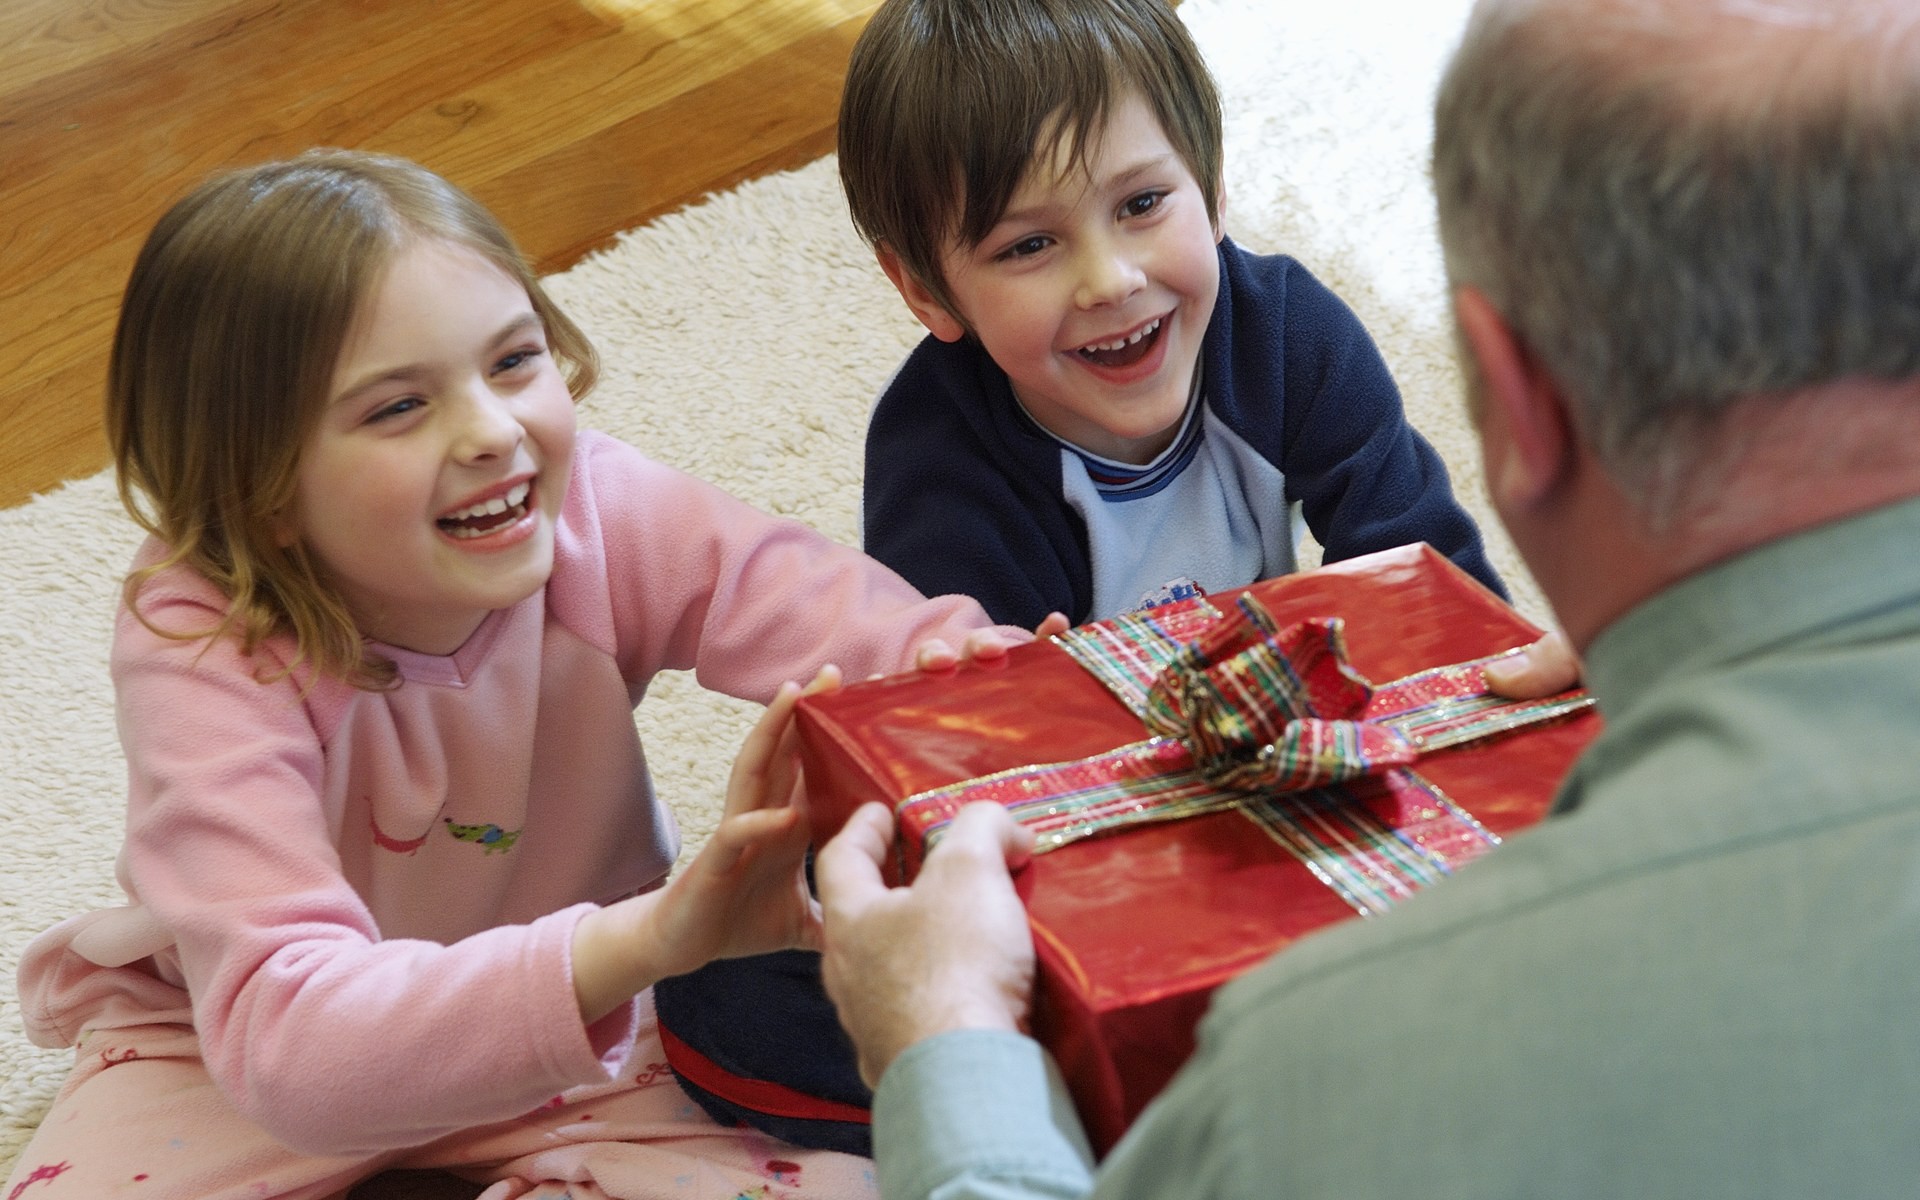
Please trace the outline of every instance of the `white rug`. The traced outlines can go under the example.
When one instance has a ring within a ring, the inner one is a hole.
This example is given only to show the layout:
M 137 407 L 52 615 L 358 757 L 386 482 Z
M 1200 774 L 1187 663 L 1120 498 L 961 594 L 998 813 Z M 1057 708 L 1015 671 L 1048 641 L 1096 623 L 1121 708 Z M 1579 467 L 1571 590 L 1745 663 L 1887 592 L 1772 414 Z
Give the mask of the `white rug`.
M 766 508 L 805 519 L 839 540 L 856 540 L 862 430 L 871 396 L 920 333 L 850 229 L 831 159 L 755 182 L 622 237 L 616 246 L 550 281 L 554 293 L 596 340 L 606 363 L 600 388 L 583 406 L 583 419 Z M 1356 308 L 1396 372 L 1414 420 L 1447 458 L 1460 496 L 1482 521 L 1494 559 L 1531 618 L 1543 621 L 1545 610 L 1485 507 L 1471 438 L 1462 423 L 1425 167 L 1432 86 L 1463 21 L 1468 0 L 1185 0 L 1180 9 L 1217 74 L 1227 106 L 1228 232 L 1251 249 L 1292 252 Z M 68 1067 L 69 1055 L 30 1047 L 21 1031 L 11 972 L 27 939 L 68 914 L 118 900 L 111 871 L 122 824 L 123 766 L 114 731 L 105 653 L 116 584 L 138 539 L 102 475 L 0 513 L 7 563 L 0 581 L 0 955 L 0 1176 L 12 1164 Z M 662 793 L 679 811 L 691 846 L 705 837 L 725 773 L 714 749 L 737 743 L 749 706 L 705 693 L 676 677 L 657 685 L 638 718 Z

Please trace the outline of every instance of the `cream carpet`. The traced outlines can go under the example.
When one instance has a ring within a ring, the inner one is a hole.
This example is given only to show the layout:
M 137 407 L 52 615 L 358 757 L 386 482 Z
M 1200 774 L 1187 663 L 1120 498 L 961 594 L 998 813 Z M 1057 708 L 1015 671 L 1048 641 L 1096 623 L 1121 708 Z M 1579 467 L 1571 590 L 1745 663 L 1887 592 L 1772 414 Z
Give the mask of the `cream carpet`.
M 863 422 L 871 397 L 920 333 L 849 227 L 832 160 L 760 180 L 622 237 L 614 248 L 549 281 L 556 296 L 595 338 L 606 362 L 601 386 L 583 405 L 583 419 L 771 510 L 800 517 L 840 540 L 856 541 Z M 1469 5 L 1463 0 L 1186 0 L 1180 8 L 1217 74 L 1227 106 L 1228 232 L 1251 249 L 1293 253 L 1356 308 L 1396 372 L 1414 420 L 1447 458 L 1460 494 L 1486 527 L 1494 558 L 1530 617 L 1542 621 L 1545 609 L 1485 510 L 1471 436 L 1462 423 L 1425 167 L 1432 88 Z M 117 581 L 138 539 L 101 475 L 0 513 L 7 562 L 0 583 L 0 963 L 0 1175 L 12 1164 L 68 1067 L 69 1054 L 36 1049 L 25 1041 L 10 976 L 27 939 L 66 915 L 119 899 L 111 871 L 122 823 L 123 769 L 114 729 L 105 651 Z M 691 845 L 702 840 L 749 707 L 670 678 L 657 685 L 638 717 L 662 793 L 679 811 Z

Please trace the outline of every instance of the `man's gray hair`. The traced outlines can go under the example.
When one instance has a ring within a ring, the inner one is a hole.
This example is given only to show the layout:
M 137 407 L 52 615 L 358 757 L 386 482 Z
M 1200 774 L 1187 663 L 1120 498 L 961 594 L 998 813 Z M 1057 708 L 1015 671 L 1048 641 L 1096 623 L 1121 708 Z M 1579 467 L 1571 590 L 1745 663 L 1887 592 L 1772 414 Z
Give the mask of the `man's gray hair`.
M 1851 376 L 1902 379 L 1920 375 L 1920 57 L 1913 18 L 1894 15 L 1840 21 L 1817 5 L 1774 4 L 1760 33 L 1764 63 L 1741 62 L 1686 36 L 1684 15 L 1717 10 L 1693 26 L 1756 16 L 1753 0 L 1715 4 L 1517 0 L 1480 6 L 1438 93 L 1433 165 L 1441 234 L 1451 281 L 1480 289 L 1569 398 L 1580 433 L 1614 476 L 1652 507 L 1682 482 L 1734 403 Z

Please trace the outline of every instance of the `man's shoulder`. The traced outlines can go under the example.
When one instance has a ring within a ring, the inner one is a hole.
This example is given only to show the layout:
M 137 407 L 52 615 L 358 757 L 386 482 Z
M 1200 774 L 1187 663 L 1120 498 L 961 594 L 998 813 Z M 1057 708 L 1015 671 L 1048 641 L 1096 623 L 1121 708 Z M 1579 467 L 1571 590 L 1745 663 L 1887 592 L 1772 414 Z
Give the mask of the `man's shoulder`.
M 1670 1048 L 1692 1037 L 1703 1047 L 1719 1036 L 1716 1013 L 1792 1038 L 1804 1004 L 1839 985 L 1846 961 L 1888 933 L 1859 914 L 1898 909 L 1891 878 L 1920 853 L 1920 751 L 1891 724 L 1872 677 L 1850 672 L 1862 694 L 1850 703 L 1794 687 L 1807 670 L 1783 658 L 1709 678 L 1679 680 L 1603 731 L 1562 788 L 1563 812 L 1518 835 L 1379 918 L 1344 922 L 1289 949 L 1221 992 L 1210 1021 L 1218 1036 L 1235 1040 L 1307 1014 L 1344 1012 L 1398 1025 L 1407 1037 L 1442 1037 L 1465 1013 L 1499 1013 L 1580 1042 L 1615 1034 Z M 1687 997 L 1655 1014 L 1616 1022 L 1609 1005 L 1630 1013 L 1650 995 Z M 1477 798 L 1463 792 L 1452 797 L 1471 812 Z M 1920 988 L 1920 963 L 1901 972 Z M 1920 916 L 1902 919 L 1919 935 Z
M 1883 1115 L 1920 1067 L 1920 1039 L 1891 1037 L 1920 982 L 1920 962 L 1889 950 L 1920 937 L 1920 920 L 1903 894 L 1920 848 L 1920 803 L 1911 780 L 1877 806 L 1857 805 L 1829 821 L 1821 809 L 1849 785 L 1799 791 L 1796 780 L 1776 781 L 1804 807 L 1799 819 L 1738 816 L 1757 793 L 1735 779 L 1702 806 L 1673 787 L 1624 805 L 1611 793 L 1527 832 L 1379 918 L 1351 920 L 1297 944 L 1216 995 L 1196 1056 L 1212 1086 L 1231 1090 L 1222 1110 L 1249 1113 L 1242 1138 L 1249 1170 L 1339 1175 L 1359 1191 L 1497 1194 L 1523 1178 L 1546 1194 L 1757 1194 L 1727 1181 L 1753 1173 L 1850 1177 L 1888 1161 Z M 1352 1131 L 1417 1128 L 1423 1145 L 1476 1151 L 1402 1163 Z M 1777 1194 L 1819 1193 L 1791 1185 Z

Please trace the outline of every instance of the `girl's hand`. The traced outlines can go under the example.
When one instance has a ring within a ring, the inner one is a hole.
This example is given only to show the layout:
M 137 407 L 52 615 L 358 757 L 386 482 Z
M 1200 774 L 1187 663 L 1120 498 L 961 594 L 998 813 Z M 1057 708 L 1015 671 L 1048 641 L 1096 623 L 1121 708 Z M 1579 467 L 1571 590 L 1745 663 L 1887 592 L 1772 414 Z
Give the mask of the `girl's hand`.
M 968 635 L 960 652 L 956 653 L 943 639 L 935 638 L 922 643 L 916 650 L 916 667 L 923 671 L 945 670 L 963 662 L 1003 658 L 1010 649 L 1027 641 L 1045 639 L 1064 632 L 1070 627 L 1070 622 L 1062 613 L 1050 613 L 1035 629 L 1031 640 L 1011 638 L 996 627 L 979 628 Z
M 820 911 L 807 886 L 803 867 L 810 833 L 799 777 L 793 710 L 799 697 L 839 687 L 839 669 L 827 665 L 804 690 L 792 682 L 783 685 L 745 740 L 730 774 L 723 817 L 712 836 L 687 867 L 662 890 L 629 899 L 588 914 L 576 928 L 573 947 L 575 987 L 584 1020 L 593 1022 L 660 978 L 689 972 L 716 958 L 744 956 L 794 947 L 820 947 Z

